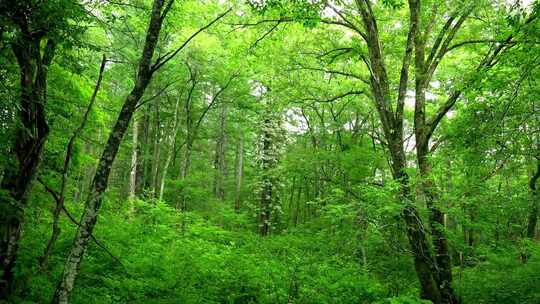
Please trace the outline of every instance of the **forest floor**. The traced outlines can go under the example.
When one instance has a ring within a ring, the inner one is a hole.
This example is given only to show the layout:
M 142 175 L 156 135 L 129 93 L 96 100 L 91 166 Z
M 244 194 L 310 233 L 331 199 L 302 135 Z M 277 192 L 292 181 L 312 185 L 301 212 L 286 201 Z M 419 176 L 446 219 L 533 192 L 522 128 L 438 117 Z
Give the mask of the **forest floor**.
M 132 204 L 107 204 L 101 216 L 95 236 L 119 262 L 93 243 L 86 257 L 72 303 L 422 303 L 417 297 L 418 289 L 409 254 L 401 248 L 391 248 L 385 238 L 375 236 L 360 243 L 351 229 L 324 229 L 315 222 L 263 238 L 253 233 L 252 220 L 244 214 L 237 214 L 228 207 L 214 213 L 194 212 L 181 213 L 165 204 L 137 201 Z M 455 287 L 465 303 L 540 303 L 540 247 L 526 244 L 530 259 L 524 264 L 518 258 L 519 254 L 503 243 L 487 248 L 477 248 L 468 258 L 467 265 L 455 268 Z M 49 271 L 39 272 L 34 265 L 48 236 L 49 226 L 47 215 L 36 209 L 21 247 L 20 275 L 29 278 L 22 293 L 21 303 L 47 303 L 51 296 L 72 238 L 73 225 L 65 219 L 63 223 L 66 233 L 62 234 L 49 266 Z

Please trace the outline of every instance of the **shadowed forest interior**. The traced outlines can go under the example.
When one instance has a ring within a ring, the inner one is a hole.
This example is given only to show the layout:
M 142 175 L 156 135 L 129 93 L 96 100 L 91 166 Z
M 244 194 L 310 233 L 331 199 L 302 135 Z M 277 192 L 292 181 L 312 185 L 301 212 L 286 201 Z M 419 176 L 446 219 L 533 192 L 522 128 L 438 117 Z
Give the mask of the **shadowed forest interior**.
M 540 199 L 540 0 L 4 0 L 0 2 L 0 303 L 267 303 L 475 304 L 479 303 L 540 304 L 540 248 L 538 223 Z

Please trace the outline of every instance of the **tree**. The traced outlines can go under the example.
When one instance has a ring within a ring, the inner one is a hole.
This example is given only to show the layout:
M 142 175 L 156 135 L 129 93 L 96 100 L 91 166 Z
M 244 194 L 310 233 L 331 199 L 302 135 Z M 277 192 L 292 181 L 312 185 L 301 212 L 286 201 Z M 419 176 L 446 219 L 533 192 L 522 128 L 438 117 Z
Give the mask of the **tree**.
M 53 298 L 53 303 L 68 303 L 79 269 L 91 235 L 96 223 L 98 214 L 106 188 L 111 168 L 123 137 L 138 103 L 151 80 L 154 73 L 177 54 L 198 34 L 224 16 L 228 11 L 220 15 L 206 26 L 198 31 L 176 50 L 164 57 L 160 57 L 152 64 L 152 58 L 157 45 L 163 22 L 175 1 L 154 0 L 141 58 L 139 62 L 135 85 L 125 100 L 116 122 L 109 136 L 98 165 L 85 206 L 85 210 L 82 217 L 62 274 Z
M 525 1 L 476 1 L 392 0 L 378 1 L 274 0 L 239 2 L 215 0 L 178 2 L 131 0 L 77 3 L 87 17 L 76 27 L 74 15 L 63 27 L 45 36 L 59 38 L 53 62 L 49 66 L 46 85 L 47 143 L 43 148 L 36 186 L 28 191 L 9 302 L 48 302 L 56 291 L 54 302 L 212 302 L 399 303 L 406 302 L 534 304 L 540 301 L 535 291 L 539 269 L 540 245 L 538 241 L 538 109 L 540 58 L 538 3 L 524 5 Z M 7 13 L 0 17 L 0 81 L 0 180 L 16 155 L 11 153 L 20 124 L 19 67 L 11 47 L 19 32 Z M 44 21 L 57 13 L 42 2 L 27 1 Z M 104 52 L 107 57 L 97 95 L 98 60 Z M 147 38 L 153 22 L 160 23 L 157 37 Z M 154 46 L 152 54 L 141 54 L 150 39 Z M 222 17 L 223 5 L 232 5 L 231 14 Z M 0 211 L 0 227 L 6 224 Z
M 24 1 L 15 3 L 7 2 L 0 4 L 1 13 L 0 18 L 2 37 L 4 32 L 10 33 L 11 38 L 7 41 L 16 59 L 20 76 L 20 93 L 18 111 L 19 121 L 16 128 L 14 140 L 9 152 L 11 157 L 2 177 L 0 202 L 3 216 L 0 225 L 0 263 L 2 267 L 2 277 L 0 281 L 0 298 L 9 297 L 14 286 L 14 276 L 13 272 L 24 219 L 24 212 L 28 205 L 28 197 L 42 159 L 44 148 L 49 132 L 49 127 L 46 116 L 48 71 L 59 48 L 67 41 L 75 38 L 80 32 L 82 28 L 67 29 L 72 20 L 84 23 L 82 12 L 78 4 L 70 1 L 53 1 L 45 2 Z
M 281 210 L 279 194 L 279 176 L 277 171 L 284 138 L 280 113 L 274 110 L 275 103 L 270 100 L 265 100 L 265 105 L 261 119 L 262 120 L 260 133 L 259 137 L 258 158 L 260 169 L 260 180 L 258 186 L 258 191 L 260 198 L 258 209 L 258 231 L 261 236 L 266 236 L 270 234 L 272 229 L 275 229 Z M 262 99 L 272 98 L 262 95 Z M 259 90 L 266 90 L 260 87 Z
M 303 3 L 297 7 L 284 5 L 279 1 L 267 1 L 262 6 L 254 4 L 256 8 L 264 11 L 276 8 L 287 14 L 276 19 L 267 19 L 254 24 L 273 23 L 277 26 L 283 22 L 315 20 L 319 19 L 321 23 L 340 26 L 352 33 L 365 43 L 365 49 L 357 50 L 354 46 L 338 47 L 324 53 L 321 57 L 330 56 L 329 65 L 341 56 L 353 53 L 359 57 L 365 65 L 369 76 L 365 77 L 354 72 L 343 71 L 320 68 L 307 68 L 328 73 L 354 78 L 369 85 L 373 101 L 378 113 L 391 162 L 393 177 L 401 186 L 401 199 L 403 203 L 403 214 L 418 276 L 422 287 L 422 298 L 428 299 L 436 303 L 458 303 L 451 286 L 452 279 L 450 255 L 444 231 L 444 215 L 437 203 L 437 192 L 430 177 L 431 167 L 428 158 L 430 154 L 430 139 L 441 121 L 459 99 L 463 90 L 461 86 L 455 85 L 451 88 L 446 101 L 439 105 L 431 117 L 426 114 L 426 91 L 440 62 L 451 51 L 469 44 L 492 43 L 491 47 L 472 71 L 479 73 L 496 65 L 501 53 L 515 45 L 515 37 L 521 29 L 519 25 L 503 38 L 473 39 L 452 44 L 455 36 L 476 6 L 472 4 L 454 8 L 441 5 L 450 12 L 443 25 L 439 25 L 439 4 L 412 0 L 408 1 L 409 11 L 409 24 L 400 68 L 398 73 L 392 73 L 388 67 L 389 56 L 385 54 L 384 45 L 373 2 L 361 0 L 353 3 L 327 2 Z M 416 159 L 422 181 L 422 189 L 430 214 L 429 220 L 435 252 L 431 251 L 429 240 L 419 213 L 414 203 L 416 199 L 411 192 L 404 142 L 404 108 L 407 95 L 409 79 L 409 69 L 412 63 L 414 68 L 415 90 L 414 132 L 416 143 Z M 320 11 L 325 7 L 332 12 L 331 17 L 314 17 L 308 11 Z M 521 22 L 525 26 L 536 19 L 534 11 L 529 17 Z M 393 93 L 392 75 L 398 75 L 397 91 Z M 425 13 L 424 7 L 431 4 L 434 13 L 429 16 Z M 390 2 L 381 4 L 394 8 L 399 8 L 399 3 Z M 426 47 L 433 36 L 431 50 Z M 301 9 L 303 4 L 308 6 L 307 12 Z M 437 36 L 431 32 L 440 27 Z M 467 83 L 474 82 L 474 78 Z

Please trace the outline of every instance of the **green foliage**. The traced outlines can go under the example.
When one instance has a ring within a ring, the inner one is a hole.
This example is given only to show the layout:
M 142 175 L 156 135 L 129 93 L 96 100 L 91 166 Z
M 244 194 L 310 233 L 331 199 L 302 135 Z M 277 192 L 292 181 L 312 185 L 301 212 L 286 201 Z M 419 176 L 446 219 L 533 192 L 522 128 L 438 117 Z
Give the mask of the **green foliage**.
M 540 282 L 540 247 L 536 244 L 529 249 L 532 256 L 525 264 L 519 258 L 522 253 L 512 248 L 499 248 L 498 250 L 489 252 L 485 258 L 487 260 L 476 267 L 464 270 L 464 277 L 463 281 L 458 283 L 462 293 L 464 302 L 468 303 L 472 302 L 481 304 L 492 303 L 506 303 L 510 304 L 525 303 L 535 303 L 540 301 L 540 293 L 537 287 Z
M 441 229 L 448 240 L 453 270 L 453 287 L 464 303 L 540 303 L 540 249 L 537 238 L 525 238 L 529 217 L 538 198 L 529 184 L 538 164 L 540 76 L 539 22 L 529 17 L 538 15 L 539 1 L 528 7 L 503 1 L 422 1 L 420 24 L 427 59 L 440 31 L 459 24 L 457 13 L 469 12 L 458 32 L 441 36 L 449 47 L 427 87 L 426 109 L 415 109 L 416 55 L 413 47 L 402 117 L 395 113 L 390 118 L 403 123 L 402 146 L 393 148 L 381 123 L 374 70 L 360 1 L 279 0 L 221 1 L 176 1 L 167 16 L 153 60 L 163 59 L 231 4 L 232 12 L 202 32 L 155 74 L 140 102 L 114 162 L 96 229 L 76 282 L 72 303 L 284 303 L 307 304 L 332 303 L 429 304 L 419 298 L 420 289 L 403 215 L 405 203 L 418 209 L 420 229 L 433 252 L 433 228 Z M 103 1 L 0 1 L 0 180 L 6 167 L 18 165 L 8 158 L 18 121 L 19 71 L 10 47 L 17 39 L 23 39 L 12 17 L 14 9 L 28 10 L 32 30 L 48 29 L 46 37 L 56 39 L 60 45 L 48 72 L 46 114 L 50 130 L 38 176 L 49 189 L 36 182 L 29 194 L 28 207 L 16 205 L 7 190 L 0 190 L 0 224 L 17 217 L 25 221 L 16 267 L 16 291 L 12 303 L 49 303 L 76 231 L 96 166 L 124 98 L 134 86 L 151 0 Z M 389 84 L 388 107 L 395 111 L 408 37 L 410 12 L 406 0 L 370 1 Z M 86 126 L 74 147 L 72 164 L 67 173 L 66 208 L 72 218 L 60 214 L 61 233 L 43 270 L 37 264 L 51 235 L 53 202 L 49 192 L 59 192 L 67 142 L 80 122 L 95 85 L 101 52 L 109 58 L 100 90 Z M 422 177 L 416 157 L 415 112 L 422 110 L 431 118 L 456 90 L 461 94 L 435 129 L 429 145 L 428 173 Z M 396 178 L 393 149 L 403 149 L 407 180 Z M 271 231 L 264 239 L 257 234 L 260 212 L 270 213 Z M 512 33 L 512 42 L 502 49 L 489 67 L 478 68 Z M 444 225 L 431 221 L 428 202 L 445 212 Z M 216 194 L 217 177 L 222 178 L 224 195 Z M 261 198 L 264 189 L 272 189 L 265 207 Z M 432 183 L 431 202 L 422 182 Z
M 247 0 L 248 4 L 256 11 L 262 14 L 284 16 L 282 17 L 291 18 L 299 22 L 308 27 L 312 27 L 316 25 L 320 18 L 320 12 L 325 6 L 325 1 L 317 0 L 312 1 L 302 0 Z
M 123 266 L 119 265 L 99 247 L 92 245 L 78 282 L 79 289 L 72 303 L 124 303 L 128 302 L 163 303 L 245 303 L 240 301 L 256 301 L 260 303 L 279 303 L 291 300 L 300 303 L 373 303 L 386 297 L 385 283 L 378 282 L 355 263 L 334 255 L 327 247 L 330 235 L 293 234 L 262 239 L 253 233 L 225 230 L 192 213 L 181 213 L 161 202 L 151 203 L 138 200 L 102 214 L 96 237 L 105 244 L 111 252 L 120 258 Z M 50 297 L 54 283 L 47 279 L 48 274 L 36 273 L 28 284 L 24 303 L 41 303 Z M 23 245 L 24 263 L 32 264 L 39 253 L 39 240 L 47 236 L 40 230 L 31 230 Z M 70 235 L 65 234 L 59 242 L 55 251 L 61 254 L 69 245 Z M 52 273 L 56 275 L 61 268 L 62 257 L 52 260 Z M 64 221 L 63 228 L 67 229 L 72 225 Z M 40 226 L 47 230 L 47 226 Z

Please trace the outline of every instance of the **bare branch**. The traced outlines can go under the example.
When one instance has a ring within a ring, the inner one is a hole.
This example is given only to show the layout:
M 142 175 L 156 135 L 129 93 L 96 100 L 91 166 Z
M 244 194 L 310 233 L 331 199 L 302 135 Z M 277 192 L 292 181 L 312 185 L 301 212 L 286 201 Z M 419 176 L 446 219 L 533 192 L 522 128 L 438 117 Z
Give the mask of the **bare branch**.
M 277 29 L 277 28 L 281 23 L 282 22 L 278 20 L 275 24 L 260 37 L 249 47 L 249 50 L 253 50 L 257 45 L 258 43 L 268 36 L 275 30 Z
M 204 118 L 207 113 L 212 107 L 216 102 L 218 98 L 229 86 L 233 79 L 237 77 L 239 75 L 235 73 L 228 79 L 227 83 L 217 91 L 212 98 L 208 106 L 206 107 L 201 115 L 198 120 L 195 126 L 195 130 L 197 130 L 200 124 Z
M 114 260 L 124 267 L 124 266 L 120 260 L 114 255 L 99 241 L 97 239 L 93 234 L 90 234 L 91 239 L 95 242 L 97 246 L 101 248 Z M 59 198 L 57 193 L 45 183 L 42 179 L 38 177 L 37 179 L 39 183 L 41 183 L 44 187 L 51 195 L 58 203 Z M 81 225 L 70 213 L 65 207 L 66 206 L 61 206 L 62 211 L 66 214 L 69 220 L 73 223 L 78 226 L 82 226 Z
M 47 192 L 49 192 L 57 204 L 60 200 L 58 193 L 53 189 L 45 183 L 45 182 L 41 177 L 37 177 L 37 181 L 44 187 Z
M 228 88 L 231 83 L 233 79 L 234 79 L 239 76 L 237 75 L 239 74 L 235 73 L 231 75 L 226 84 L 217 91 L 214 95 L 211 100 L 207 107 L 204 109 L 202 113 L 199 117 L 194 127 L 193 128 L 193 134 L 190 138 L 186 138 L 179 146 L 177 151 L 175 151 L 175 154 L 185 145 L 188 143 L 188 140 L 194 140 L 197 135 L 197 132 L 199 127 L 206 115 L 209 111 L 215 104 L 219 96 Z M 191 93 L 193 90 L 194 86 L 193 86 L 189 94 L 188 100 L 191 99 Z
M 455 104 L 460 96 L 462 92 L 461 90 L 457 90 L 452 93 L 444 104 L 439 107 L 439 108 L 432 118 L 428 121 L 427 125 L 428 129 L 427 131 L 426 138 L 430 138 L 438 124 L 446 114 Z
M 450 46 L 446 49 L 445 53 L 447 53 L 457 48 L 467 45 L 472 44 L 491 43 L 503 43 L 504 41 L 497 40 L 491 39 L 480 39 L 476 40 L 468 40 L 459 42 L 454 44 Z
M 312 98 L 302 99 L 305 101 L 314 101 L 322 103 L 330 103 L 345 97 L 353 95 L 359 95 L 366 94 L 366 92 L 364 91 L 347 91 L 349 92 L 342 93 L 335 96 L 331 97 L 327 99 L 321 100 L 316 98 Z
M 330 56 L 330 61 L 329 59 L 328 64 L 332 64 L 337 58 L 344 55 L 348 53 L 354 52 L 354 48 L 350 47 L 339 47 L 341 48 L 337 48 L 324 52 L 324 53 L 317 56 L 321 61 L 323 57 Z M 331 56 L 329 55 L 334 54 Z
M 145 104 L 151 101 L 165 93 L 167 93 L 167 90 L 174 84 L 180 81 L 180 79 L 177 79 L 170 82 L 160 89 L 159 90 L 158 92 L 151 96 L 143 100 L 138 103 L 135 109 L 137 110 L 138 109 Z
M 175 0 L 169 0 L 169 1 L 166 5 L 161 15 L 161 20 L 163 21 L 166 17 L 168 13 L 172 7 L 172 4 L 173 6 Z
M 226 15 L 232 11 L 232 7 L 226 11 L 218 16 L 206 25 L 202 27 L 185 40 L 184 43 L 173 52 L 168 54 L 163 57 L 159 57 L 156 61 L 151 67 L 151 71 L 154 72 L 156 71 L 173 58 L 183 49 L 187 46 L 187 44 L 202 32 L 211 27 L 215 23 Z
M 226 23 L 226 24 L 239 27 L 239 28 L 243 28 L 261 25 L 261 24 L 270 23 L 281 22 L 279 23 L 286 22 L 290 22 L 294 21 L 293 19 L 286 17 L 281 17 L 283 18 L 275 19 L 263 19 L 256 22 L 248 23 Z
M 361 76 L 351 72 L 346 72 L 335 70 L 330 70 L 321 68 L 313 67 L 308 67 L 300 65 L 298 70 L 309 70 L 322 72 L 331 74 L 335 74 L 347 77 L 356 79 L 361 81 L 364 83 L 369 85 L 370 83 L 368 80 Z
M 329 4 L 329 7 L 344 21 L 342 22 L 334 20 L 326 19 L 321 20 L 323 23 L 332 24 L 343 26 L 348 28 L 359 34 L 365 41 L 367 38 L 366 34 L 352 22 L 348 19 L 346 18 L 344 14 L 333 6 Z
M 118 258 L 107 249 L 105 245 L 104 245 L 91 233 L 90 232 L 90 237 L 98 247 L 105 251 L 111 258 L 123 267 L 125 268 L 125 267 L 119 258 Z M 66 206 L 62 206 L 62 209 L 67 216 L 69 220 L 73 223 L 78 226 L 82 226 L 81 225 L 71 214 L 65 207 Z
M 515 40 L 514 42 L 515 32 L 506 36 L 508 37 L 501 42 L 496 42 L 493 49 L 485 55 L 484 59 L 477 65 L 476 71 L 478 72 L 484 69 L 489 69 L 497 64 L 501 53 L 516 45 Z M 428 120 L 427 124 L 428 128 L 427 133 L 427 139 L 431 136 L 442 119 L 446 114 L 455 104 L 462 92 L 462 89 L 458 89 L 453 91 L 445 103 L 439 107 L 439 108 L 432 118 Z M 538 18 L 538 13 L 534 12 L 524 21 L 523 25 L 527 25 Z M 522 29 L 518 29 L 519 32 Z

